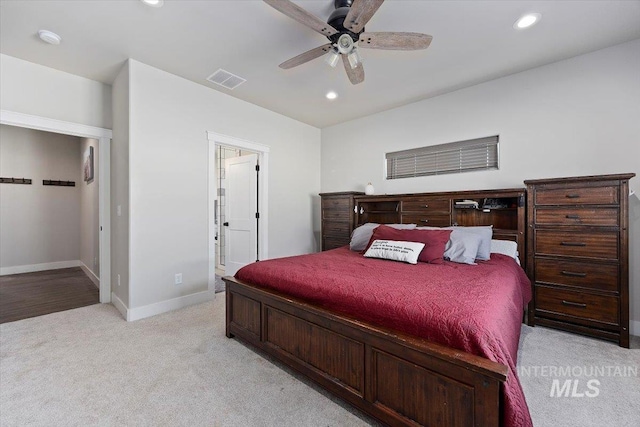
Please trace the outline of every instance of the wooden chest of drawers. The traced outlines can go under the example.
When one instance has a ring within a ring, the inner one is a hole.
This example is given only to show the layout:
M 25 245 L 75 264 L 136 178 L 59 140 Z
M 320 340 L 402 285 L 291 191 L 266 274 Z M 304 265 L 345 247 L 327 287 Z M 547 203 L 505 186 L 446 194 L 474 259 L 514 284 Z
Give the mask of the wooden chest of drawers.
M 350 241 L 351 233 L 354 229 L 355 213 L 354 209 L 355 207 L 354 196 L 364 194 L 360 192 L 337 192 L 335 193 L 321 193 L 321 221 L 322 229 L 321 234 L 323 251 L 343 246 L 348 245 Z
M 533 283 L 534 298 L 529 308 L 528 319 L 530 325 L 543 325 L 616 341 L 620 346 L 629 347 L 628 221 L 628 182 L 635 174 L 612 175 L 536 180 L 525 181 L 528 201 L 527 272 Z

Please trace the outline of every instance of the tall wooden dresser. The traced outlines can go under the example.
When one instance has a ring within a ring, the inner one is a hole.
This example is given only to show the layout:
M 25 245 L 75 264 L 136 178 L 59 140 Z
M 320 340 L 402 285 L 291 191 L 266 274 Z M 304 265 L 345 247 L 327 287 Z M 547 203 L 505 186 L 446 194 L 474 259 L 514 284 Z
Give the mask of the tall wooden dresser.
M 628 258 L 628 204 L 629 180 L 636 174 L 621 174 L 551 179 L 527 180 L 528 215 L 527 248 L 527 272 L 534 285 L 534 298 L 529 308 L 529 325 L 543 325 L 615 341 L 622 347 L 629 347 L 629 281 Z
M 333 193 L 320 193 L 321 201 L 322 250 L 328 250 L 347 245 L 349 244 L 351 235 L 355 225 L 355 207 L 354 196 L 365 194 L 361 192 L 335 192 Z

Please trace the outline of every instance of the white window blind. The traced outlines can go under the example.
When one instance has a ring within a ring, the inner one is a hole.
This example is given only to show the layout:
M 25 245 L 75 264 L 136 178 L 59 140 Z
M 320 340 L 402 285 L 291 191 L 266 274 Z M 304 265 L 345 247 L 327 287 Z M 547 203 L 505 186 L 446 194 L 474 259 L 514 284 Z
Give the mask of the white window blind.
M 488 137 L 436 145 L 387 153 L 386 158 L 386 179 L 393 179 L 424 176 L 456 173 L 481 170 L 494 170 L 499 168 L 499 135 Z

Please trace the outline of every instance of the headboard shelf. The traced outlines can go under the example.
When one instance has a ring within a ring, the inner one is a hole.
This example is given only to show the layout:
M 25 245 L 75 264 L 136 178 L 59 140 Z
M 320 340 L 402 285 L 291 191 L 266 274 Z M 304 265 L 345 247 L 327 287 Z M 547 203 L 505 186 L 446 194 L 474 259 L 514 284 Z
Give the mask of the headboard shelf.
M 449 192 L 418 193 L 368 196 L 360 195 L 354 196 L 356 218 L 355 222 L 356 226 L 369 222 L 382 223 L 415 223 L 419 226 L 493 226 L 495 239 L 517 241 L 521 264 L 524 268 L 526 259 L 525 230 L 526 223 L 525 188 Z

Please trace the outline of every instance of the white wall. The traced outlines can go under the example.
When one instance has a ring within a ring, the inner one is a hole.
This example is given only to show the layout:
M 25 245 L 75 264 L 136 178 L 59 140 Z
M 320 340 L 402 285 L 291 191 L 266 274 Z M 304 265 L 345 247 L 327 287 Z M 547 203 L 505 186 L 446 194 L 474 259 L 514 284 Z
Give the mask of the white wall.
M 0 184 L 0 265 L 3 269 L 66 261 L 75 261 L 79 259 L 80 251 L 80 190 L 79 185 L 81 156 L 80 151 L 80 138 L 3 125 L 0 125 L 0 177 L 32 178 L 32 185 L 12 184 Z M 76 187 L 45 186 L 41 183 L 44 179 L 76 181 Z
M 275 257 L 312 252 L 318 247 L 314 231 L 319 229 L 314 201 L 320 188 L 320 130 L 130 59 L 130 168 L 130 307 L 136 308 L 207 290 L 208 270 L 208 142 L 206 132 L 211 131 L 269 146 L 269 257 Z M 183 273 L 184 284 L 174 285 L 174 273 Z
M 640 173 L 640 39 L 520 73 L 331 127 L 322 130 L 322 191 L 363 190 L 367 182 L 372 181 L 377 193 L 398 193 L 522 187 L 525 179 L 629 172 Z M 500 134 L 500 170 L 387 181 L 383 179 L 385 152 L 487 136 Z M 631 203 L 631 245 L 632 320 L 640 321 L 640 203 Z M 630 182 L 632 189 L 640 193 L 640 175 Z M 634 332 L 640 336 L 640 322 Z
M 80 215 L 80 244 L 79 248 L 80 256 L 80 261 L 93 273 L 95 281 L 100 277 L 99 252 L 99 200 L 98 196 L 99 178 L 99 162 L 98 139 L 81 138 L 80 143 L 80 165 L 79 163 L 80 175 L 77 182 L 80 193 L 79 199 Z M 89 146 L 93 148 L 94 178 L 91 182 L 84 182 L 84 156 Z
M 71 74 L 9 56 L 0 53 L 0 109 L 38 116 L 105 128 L 111 128 L 111 86 Z
M 112 292 L 125 306 L 129 306 L 129 112 L 130 108 L 129 73 L 129 65 L 127 61 L 120 71 L 113 84 L 113 136 L 111 146 L 111 253 L 111 270 Z

